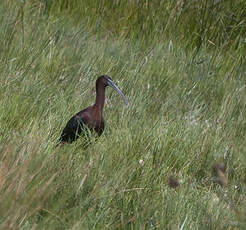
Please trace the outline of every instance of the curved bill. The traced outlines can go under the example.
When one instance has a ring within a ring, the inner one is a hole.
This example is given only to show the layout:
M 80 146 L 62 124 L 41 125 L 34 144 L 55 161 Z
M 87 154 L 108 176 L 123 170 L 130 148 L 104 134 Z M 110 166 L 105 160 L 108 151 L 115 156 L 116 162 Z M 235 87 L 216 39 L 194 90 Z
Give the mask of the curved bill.
M 107 79 L 107 84 L 113 88 L 113 89 L 119 93 L 123 100 L 126 105 L 127 105 L 127 101 L 124 95 L 118 87 L 109 79 Z

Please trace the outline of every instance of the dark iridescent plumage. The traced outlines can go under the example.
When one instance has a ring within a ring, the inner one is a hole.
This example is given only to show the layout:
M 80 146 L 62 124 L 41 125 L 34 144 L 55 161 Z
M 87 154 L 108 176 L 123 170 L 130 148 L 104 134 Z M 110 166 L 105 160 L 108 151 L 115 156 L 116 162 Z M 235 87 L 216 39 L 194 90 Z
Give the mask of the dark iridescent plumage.
M 62 132 L 61 136 L 59 140 L 60 143 L 70 143 L 74 141 L 84 132 L 89 130 L 95 132 L 100 136 L 104 129 L 104 125 L 103 110 L 105 99 L 105 87 L 109 86 L 113 87 L 121 96 L 126 104 L 126 100 L 123 94 L 119 89 L 112 81 L 110 77 L 103 75 L 98 78 L 96 82 L 96 100 L 94 104 L 83 110 L 74 115 L 67 123 L 65 127 Z

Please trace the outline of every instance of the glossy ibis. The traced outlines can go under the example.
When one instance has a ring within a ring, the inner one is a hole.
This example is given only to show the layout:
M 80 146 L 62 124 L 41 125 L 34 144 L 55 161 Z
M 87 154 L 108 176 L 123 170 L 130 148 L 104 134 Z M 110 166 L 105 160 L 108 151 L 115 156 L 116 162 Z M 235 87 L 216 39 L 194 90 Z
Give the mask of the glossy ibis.
M 74 141 L 84 132 L 88 129 L 91 131 L 95 132 L 100 136 L 104 129 L 104 125 L 103 110 L 105 99 L 105 87 L 110 86 L 119 93 L 123 100 L 125 104 L 128 104 L 123 94 L 119 88 L 115 85 L 110 77 L 106 75 L 101 75 L 96 81 L 96 99 L 94 104 L 83 110 L 79 112 L 70 118 L 62 132 L 61 136 L 58 143 L 70 143 Z

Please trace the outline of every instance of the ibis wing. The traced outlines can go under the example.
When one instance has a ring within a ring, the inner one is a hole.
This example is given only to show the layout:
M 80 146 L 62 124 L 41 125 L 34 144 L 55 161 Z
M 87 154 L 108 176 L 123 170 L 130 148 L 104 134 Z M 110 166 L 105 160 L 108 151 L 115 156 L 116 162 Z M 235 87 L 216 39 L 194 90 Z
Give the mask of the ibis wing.
M 62 132 L 61 136 L 59 140 L 61 142 L 66 142 L 70 143 L 74 141 L 78 138 L 82 131 L 85 127 L 85 122 L 84 124 L 83 118 L 77 115 L 75 115 L 68 121 L 65 127 Z

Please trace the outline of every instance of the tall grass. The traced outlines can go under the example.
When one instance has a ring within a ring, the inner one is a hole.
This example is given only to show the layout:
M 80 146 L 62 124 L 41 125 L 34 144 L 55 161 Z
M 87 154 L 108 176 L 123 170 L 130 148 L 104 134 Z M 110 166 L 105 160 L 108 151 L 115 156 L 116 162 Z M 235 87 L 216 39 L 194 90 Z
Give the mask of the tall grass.
M 245 64 L 242 42 L 225 50 L 224 45 L 229 43 L 230 39 L 217 44 L 215 49 L 209 49 L 204 41 L 210 37 L 209 33 L 204 33 L 201 44 L 186 49 L 187 41 L 181 39 L 179 44 L 169 37 L 163 37 L 159 34 L 142 32 L 143 36 L 138 35 L 138 29 L 133 22 L 126 37 L 118 32 L 108 37 L 99 30 L 107 20 L 97 17 L 97 24 L 91 7 L 96 5 L 91 1 L 86 2 L 87 12 L 77 23 L 62 11 L 54 16 L 55 5 L 46 5 L 41 1 L 30 2 L 26 1 L 18 2 L 6 1 L 0 5 L 0 40 L 2 45 L 0 56 L 0 229 L 186 229 L 244 229 L 246 224 L 245 209 L 245 157 L 246 113 Z M 124 106 L 119 97 L 108 88 L 104 114 L 106 122 L 106 128 L 102 136 L 97 140 L 92 136 L 92 143 L 87 149 L 83 149 L 83 140 L 55 149 L 56 142 L 67 120 L 75 113 L 94 102 L 95 80 L 101 74 L 109 74 L 128 98 L 129 106 Z M 217 183 L 219 175 L 214 175 L 212 167 L 215 162 L 224 163 L 227 171 L 222 172 L 228 181 L 227 185 L 221 186 Z M 103 0 L 100 7 L 122 7 L 127 14 L 128 4 L 135 8 L 137 2 L 124 1 L 107 5 Z M 169 176 L 176 178 L 180 185 L 175 189 L 169 186 Z M 153 28 L 147 24 L 147 30 L 151 32 Z M 146 43 L 146 37 L 154 42 Z M 171 2 L 167 2 L 167 7 L 172 7 Z M 238 37 L 243 36 L 243 28 Z M 112 20 L 112 28 L 116 22 Z M 85 9 L 79 5 L 79 10 Z M 159 3 L 154 1 L 147 4 Z
M 81 23 L 81 19 L 87 21 L 87 25 L 97 34 L 100 32 L 103 36 L 107 36 L 134 39 L 139 39 L 145 44 L 153 44 L 167 40 L 171 40 L 177 44 L 182 44 L 184 47 L 200 49 L 201 45 L 213 49 L 224 47 L 225 49 L 243 47 L 245 53 L 245 34 L 246 32 L 245 25 L 246 5 L 244 0 L 234 1 L 212 1 L 214 0 L 188 1 L 180 0 L 176 1 L 156 0 L 152 1 L 144 0 L 135 0 L 131 1 L 127 0 L 117 1 L 97 0 L 95 1 L 62 0 L 58 1 L 48 1 L 47 10 L 52 14 L 56 14 L 59 12 L 66 13 L 67 16 L 74 18 L 77 23 Z

